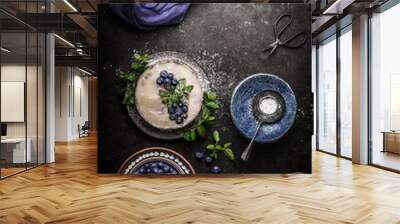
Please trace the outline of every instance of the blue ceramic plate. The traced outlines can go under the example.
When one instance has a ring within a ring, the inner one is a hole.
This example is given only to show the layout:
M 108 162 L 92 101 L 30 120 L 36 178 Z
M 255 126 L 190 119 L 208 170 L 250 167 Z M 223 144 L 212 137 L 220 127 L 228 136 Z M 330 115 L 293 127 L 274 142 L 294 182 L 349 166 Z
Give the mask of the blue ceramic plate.
M 234 124 L 243 136 L 250 140 L 254 136 L 258 122 L 253 113 L 253 100 L 257 94 L 267 91 L 275 92 L 283 98 L 284 110 L 280 119 L 273 123 L 264 123 L 261 127 L 256 137 L 255 141 L 259 143 L 268 143 L 275 142 L 282 138 L 289 130 L 295 121 L 297 106 L 295 95 L 293 91 L 285 81 L 275 75 L 261 73 L 259 74 L 255 74 L 243 80 L 234 90 L 231 100 L 231 116 Z
M 160 147 L 154 147 L 141 150 L 135 153 L 128 158 L 120 168 L 119 173 L 123 174 L 132 175 L 173 175 L 194 175 L 195 171 L 192 166 L 183 156 L 171 149 Z

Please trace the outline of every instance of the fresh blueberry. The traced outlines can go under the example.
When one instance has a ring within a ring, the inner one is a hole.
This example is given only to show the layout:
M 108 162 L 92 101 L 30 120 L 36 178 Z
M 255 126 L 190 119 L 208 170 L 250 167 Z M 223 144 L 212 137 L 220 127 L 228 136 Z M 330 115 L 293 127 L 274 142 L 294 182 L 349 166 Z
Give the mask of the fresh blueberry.
M 182 115 L 183 111 L 180 107 L 177 107 L 175 110 L 175 114 L 178 115 Z
M 172 106 L 175 110 L 177 107 L 178 107 L 176 103 L 173 103 Z
M 159 168 L 162 168 L 164 165 L 164 163 L 162 162 L 158 162 L 157 164 Z
M 138 172 L 141 174 L 143 174 L 146 170 L 143 166 L 139 168 Z
M 173 79 L 174 77 L 173 73 L 168 73 L 167 77 L 170 79 Z
M 172 120 L 176 120 L 177 118 L 175 114 L 170 114 L 169 119 Z
M 152 168 L 156 168 L 158 164 L 155 162 L 153 163 L 151 163 L 150 167 Z
M 170 167 L 167 165 L 163 167 L 163 171 L 166 173 L 170 172 Z
M 152 172 L 156 174 L 159 173 L 160 169 L 159 171 L 159 168 L 155 167 L 153 169 L 152 167 Z
M 217 174 L 221 172 L 221 168 L 220 167 L 216 165 L 217 166 L 213 166 L 211 169 L 211 172 L 215 174 Z
M 175 85 L 179 84 L 178 83 L 176 79 L 172 79 L 171 84 L 175 86 Z
M 177 171 L 173 170 L 171 172 L 172 175 L 177 175 Z
M 180 108 L 182 108 L 183 112 L 188 112 L 188 107 L 185 105 L 184 105 Z
M 175 112 L 174 108 L 171 106 L 172 107 L 168 107 L 168 113 L 170 114 L 174 114 Z
M 168 76 L 168 71 L 164 70 L 163 69 L 160 73 L 160 77 L 165 78 L 169 77 Z
M 208 156 L 206 157 L 205 158 L 205 163 L 209 164 L 212 163 L 213 159 L 209 156 Z
M 180 116 L 184 119 L 186 119 L 188 117 L 187 113 L 184 113 Z
M 144 166 L 145 168 L 149 168 L 151 166 L 149 165 L 151 164 L 148 163 L 144 164 Z
M 183 107 L 183 103 L 181 102 L 177 104 L 179 105 L 178 106 L 181 108 Z
M 182 124 L 183 123 L 183 119 L 180 117 L 179 116 L 176 120 L 177 125 L 178 124 Z
M 204 156 L 205 155 L 201 152 L 196 152 L 195 155 L 195 157 L 197 160 L 201 160 Z
M 162 85 L 164 81 L 163 78 L 159 77 L 160 78 L 157 78 L 156 82 L 158 85 Z
M 171 84 L 171 80 L 168 78 L 166 78 L 163 80 L 164 84 Z
M 149 168 L 147 168 L 146 171 L 146 173 L 151 173 L 151 169 Z

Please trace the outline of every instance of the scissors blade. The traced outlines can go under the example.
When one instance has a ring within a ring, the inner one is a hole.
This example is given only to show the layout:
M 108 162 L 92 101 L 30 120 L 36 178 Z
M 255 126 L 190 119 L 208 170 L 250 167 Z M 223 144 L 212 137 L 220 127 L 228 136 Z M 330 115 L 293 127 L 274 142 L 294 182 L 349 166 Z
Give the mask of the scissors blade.
M 278 44 L 278 40 L 276 40 L 276 41 L 270 44 L 268 44 L 270 45 L 261 52 L 266 52 L 270 50 L 274 50 L 277 46 Z
M 278 46 L 279 45 L 275 45 L 272 49 L 269 54 L 269 56 L 273 54 L 276 50 Z

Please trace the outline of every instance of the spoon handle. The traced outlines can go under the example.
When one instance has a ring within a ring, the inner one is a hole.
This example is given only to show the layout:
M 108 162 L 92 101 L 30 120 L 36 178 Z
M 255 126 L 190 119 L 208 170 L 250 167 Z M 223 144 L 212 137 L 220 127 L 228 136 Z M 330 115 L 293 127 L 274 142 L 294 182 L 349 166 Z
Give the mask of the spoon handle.
M 252 148 L 253 145 L 256 137 L 261 126 L 262 122 L 260 122 L 257 127 L 254 135 L 249 144 L 244 151 L 241 156 L 241 158 L 243 161 L 247 161 L 249 158 Z

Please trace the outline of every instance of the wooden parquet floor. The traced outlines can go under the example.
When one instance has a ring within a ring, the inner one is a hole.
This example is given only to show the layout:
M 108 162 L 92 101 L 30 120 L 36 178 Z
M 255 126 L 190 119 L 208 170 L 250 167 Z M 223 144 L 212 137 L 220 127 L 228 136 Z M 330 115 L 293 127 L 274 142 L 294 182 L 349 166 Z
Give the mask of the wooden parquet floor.
M 7 179 L 0 181 L 0 223 L 155 223 L 216 223 L 220 224 L 231 223 L 371 223 L 375 224 L 400 223 L 400 175 L 368 166 L 352 165 L 350 161 L 336 158 L 316 151 L 313 155 L 313 174 L 269 175 L 239 175 L 220 178 L 201 177 L 181 178 L 142 178 L 112 175 L 97 175 L 96 170 L 96 139 L 92 137 L 66 144 L 57 144 L 57 163 L 40 167 Z

